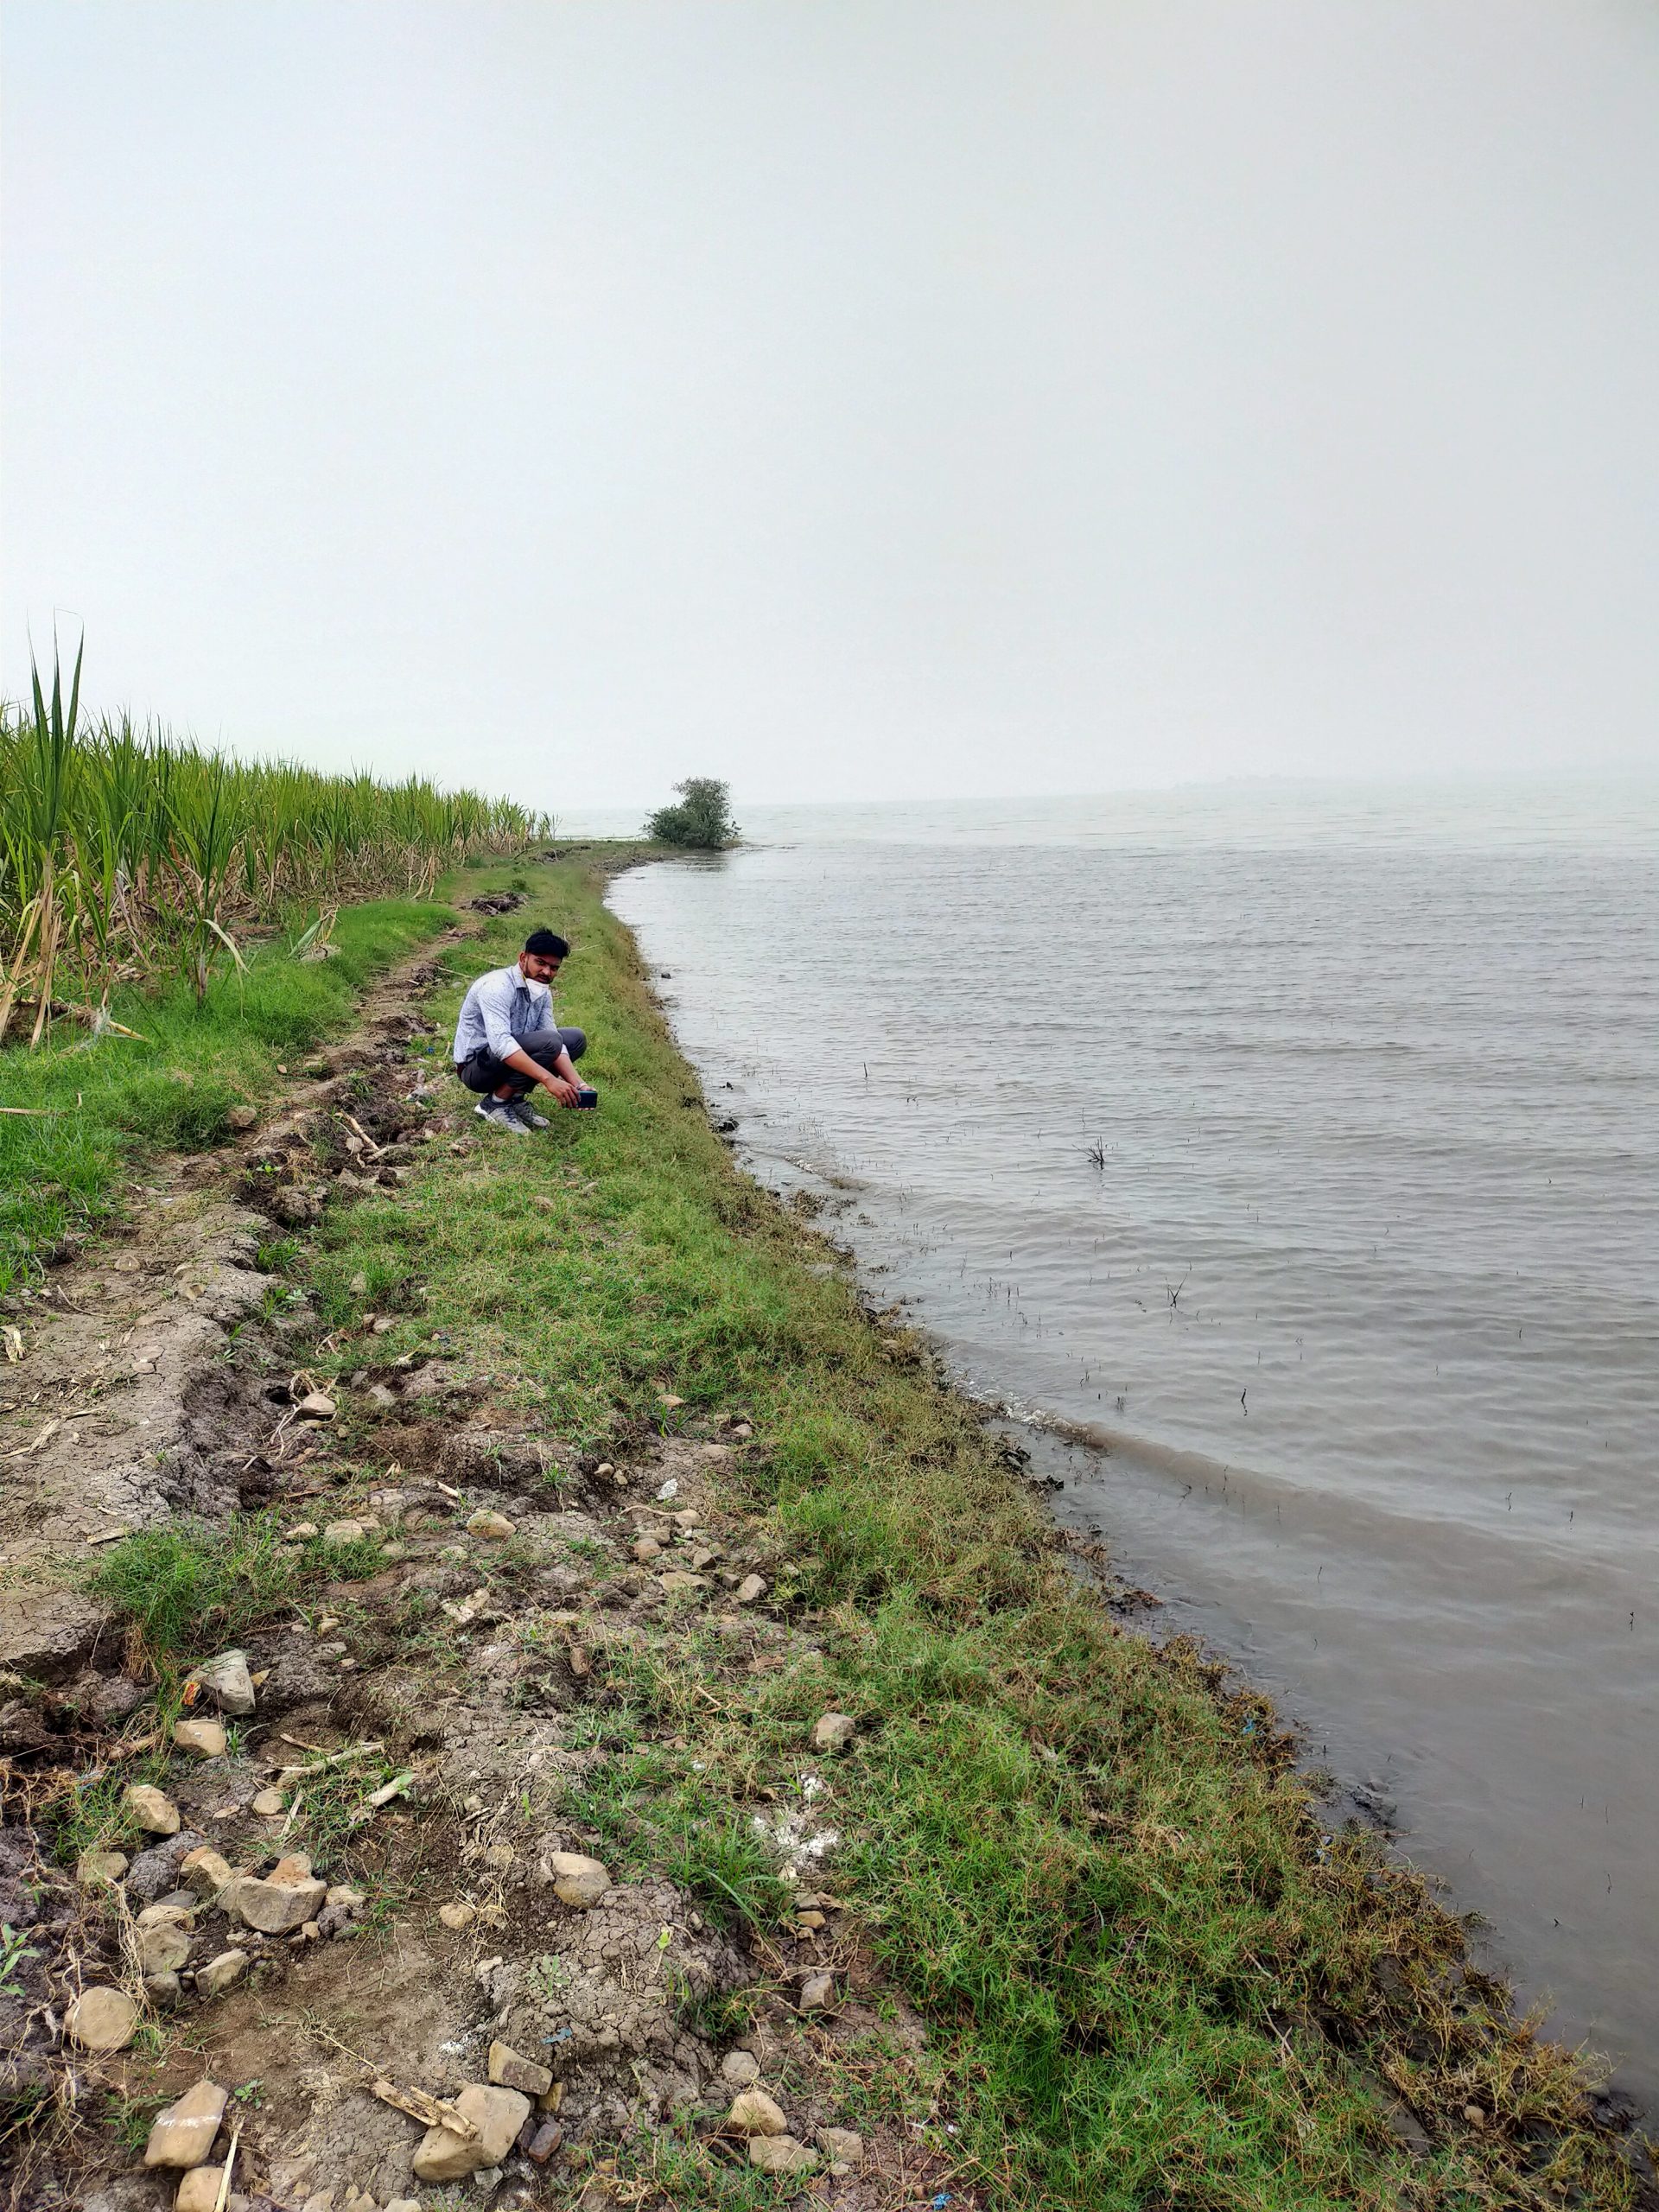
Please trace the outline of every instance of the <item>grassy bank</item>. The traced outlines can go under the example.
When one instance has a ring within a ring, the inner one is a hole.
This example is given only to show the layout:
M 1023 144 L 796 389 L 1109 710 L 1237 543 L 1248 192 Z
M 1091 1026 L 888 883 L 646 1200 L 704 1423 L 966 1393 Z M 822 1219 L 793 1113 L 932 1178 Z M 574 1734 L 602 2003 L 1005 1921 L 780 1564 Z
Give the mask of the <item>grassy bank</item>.
M 1232 1694 L 1197 1655 L 1123 1634 L 1074 1574 L 1000 1448 L 907 1342 L 872 1328 L 815 1235 L 734 1172 L 652 1002 L 631 940 L 602 908 L 599 871 L 570 863 L 535 872 L 531 906 L 454 956 L 454 988 L 545 921 L 573 938 L 559 1010 L 589 1031 L 601 1113 L 561 1116 L 534 1141 L 496 1138 L 423 1166 L 403 1191 L 328 1216 L 316 1246 L 296 1259 L 327 1326 L 348 1331 L 365 1306 L 399 1315 L 376 1355 L 439 1349 L 563 1443 L 593 1452 L 741 1408 L 756 1432 L 726 1477 L 729 1509 L 752 1516 L 772 1559 L 772 1601 L 817 1647 L 779 1670 L 731 1673 L 693 1620 L 669 1621 L 653 1649 L 610 1670 L 594 1701 L 607 1758 L 571 1805 L 624 1864 L 678 1871 L 760 1926 L 769 1906 L 751 1816 L 797 1789 L 804 1731 L 827 1706 L 856 1717 L 857 1743 L 835 1772 L 835 1887 L 855 1911 L 868 1953 L 930 2023 L 963 2176 L 999 2205 L 1120 2208 L 1624 2206 L 1637 2201 L 1630 2172 L 1587 2124 L 1580 2081 L 1562 2058 L 1509 2018 L 1501 1993 L 1465 1967 L 1459 1928 L 1363 1836 L 1330 1836 L 1260 1701 Z M 360 1364 L 358 1347 L 315 1356 L 317 1375 Z
M 283 1085 L 282 1069 L 346 1021 L 365 982 L 454 918 L 448 907 L 427 900 L 399 899 L 361 904 L 342 910 L 333 931 L 334 957 L 325 961 L 295 958 L 290 942 L 281 938 L 247 953 L 245 968 L 216 974 L 200 1000 L 182 979 L 120 990 L 111 999 L 111 1014 L 133 1035 L 107 1033 L 93 1040 L 60 1028 L 42 1049 L 30 1052 L 20 1042 L 0 1051 L 0 1295 L 38 1270 L 68 1239 L 92 1230 L 118 1206 L 136 1160 L 154 1149 L 206 1149 L 226 1141 L 236 1107 L 257 1104 Z

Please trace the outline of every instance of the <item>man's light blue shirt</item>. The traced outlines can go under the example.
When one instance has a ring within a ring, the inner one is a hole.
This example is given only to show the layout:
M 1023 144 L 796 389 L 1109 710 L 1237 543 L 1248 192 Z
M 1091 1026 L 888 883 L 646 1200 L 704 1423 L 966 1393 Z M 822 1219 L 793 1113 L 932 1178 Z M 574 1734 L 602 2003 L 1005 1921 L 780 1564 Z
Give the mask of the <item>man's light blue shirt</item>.
M 458 1066 L 483 1049 L 499 1060 L 518 1047 L 523 1037 L 555 1028 L 552 997 L 549 986 L 526 979 L 516 964 L 481 976 L 470 988 L 462 1003 L 452 1050 L 452 1058 Z

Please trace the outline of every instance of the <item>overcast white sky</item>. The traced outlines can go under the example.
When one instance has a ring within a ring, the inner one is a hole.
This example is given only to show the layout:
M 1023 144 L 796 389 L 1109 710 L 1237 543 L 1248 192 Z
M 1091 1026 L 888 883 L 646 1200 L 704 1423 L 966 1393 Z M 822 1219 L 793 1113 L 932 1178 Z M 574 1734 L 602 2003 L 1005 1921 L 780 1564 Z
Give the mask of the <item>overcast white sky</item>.
M 238 745 L 478 783 L 556 809 L 656 800 L 686 772 L 725 774 L 742 802 L 1086 791 L 1240 773 L 1390 774 L 1652 764 L 1659 747 L 1659 9 L 1647 0 L 7 0 L 3 18 L 4 326 L 0 677 L 15 693 L 57 608 L 85 619 L 91 694 Z

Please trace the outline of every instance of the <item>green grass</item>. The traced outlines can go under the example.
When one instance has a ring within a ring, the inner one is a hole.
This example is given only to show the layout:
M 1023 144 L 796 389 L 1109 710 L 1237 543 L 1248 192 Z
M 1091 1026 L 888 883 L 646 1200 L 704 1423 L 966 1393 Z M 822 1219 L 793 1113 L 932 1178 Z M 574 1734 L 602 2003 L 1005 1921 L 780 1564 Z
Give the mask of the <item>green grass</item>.
M 179 1519 L 138 1533 L 110 1548 L 90 1579 L 90 1586 L 140 1631 L 151 1658 L 197 1663 L 296 1608 L 314 1605 L 335 1581 L 364 1580 L 378 1572 L 382 1561 L 378 1543 L 368 1536 L 343 1546 L 326 1546 L 320 1537 L 297 1547 L 289 1544 L 275 1516 L 241 1516 L 226 1529 Z
M 721 1479 L 780 1566 L 772 1583 L 821 1650 L 772 1674 L 732 1675 L 692 1616 L 666 1607 L 643 1655 L 612 1669 L 566 1729 L 610 1754 L 564 1801 L 624 1866 L 658 1866 L 734 1926 L 765 1929 L 783 1902 L 751 1822 L 800 1800 L 804 1765 L 830 1784 L 820 1809 L 843 1837 L 824 1872 L 895 1987 L 925 2014 L 963 2176 L 1020 2212 L 1321 2212 L 1337 2205 L 1432 2212 L 1636 2202 L 1630 2173 L 1587 2126 L 1580 2077 L 1508 2013 L 1501 1993 L 1465 1970 L 1460 1929 L 1370 1840 L 1322 1838 L 1319 1805 L 1286 1758 L 1259 1700 L 1233 1696 L 1195 1654 L 1124 1635 L 1058 1564 L 1046 1522 L 968 1408 L 867 1326 L 845 1280 L 810 1273 L 811 1235 L 733 1170 L 651 1001 L 636 953 L 582 865 L 535 870 L 536 914 L 573 940 L 559 1011 L 588 1029 L 601 1112 L 556 1116 L 544 1137 L 434 1153 L 396 1198 L 327 1214 L 315 1242 L 286 1260 L 330 1322 L 351 1318 L 356 1274 L 400 1311 L 386 1352 L 430 1345 L 533 1413 L 543 1433 L 596 1450 L 662 1425 L 664 1389 L 688 1402 L 677 1421 L 741 1405 L 755 1420 L 756 1442 Z M 212 1556 L 180 1533 L 123 1545 L 102 1571 L 151 1640 L 179 1649 L 210 1622 L 219 1643 L 297 1590 L 309 1563 L 281 1560 L 254 1524 Z M 671 2164 L 680 2202 L 771 2202 L 660 2138 L 641 2157 Z M 855 1748 L 834 1763 L 805 1758 L 810 1722 L 831 1705 L 858 1717 Z M 454 988 L 522 941 L 522 914 L 447 958 Z M 1385 2125 L 1396 2093 L 1430 2123 L 1436 2151 L 1414 2163 Z M 350 1347 L 311 1356 L 318 1374 L 359 1362 Z M 1478 2131 L 1459 2117 L 1474 2101 L 1493 2118 Z
M 107 1035 L 92 1043 L 70 1041 L 60 1029 L 53 1043 L 32 1053 L 19 1041 L 0 1050 L 0 1086 L 5 1105 L 39 1112 L 0 1115 L 0 1295 L 39 1269 L 40 1255 L 67 1234 L 93 1228 L 115 1211 L 134 1164 L 157 1149 L 207 1149 L 226 1141 L 232 1106 L 259 1103 L 282 1084 L 276 1065 L 304 1054 L 346 1021 L 365 982 L 454 918 L 448 907 L 402 899 L 362 905 L 342 911 L 334 931 L 337 957 L 315 963 L 295 960 L 280 940 L 250 954 L 247 975 L 219 974 L 200 1006 L 181 980 L 148 993 L 132 989 L 115 995 L 111 1010 L 140 1040 Z

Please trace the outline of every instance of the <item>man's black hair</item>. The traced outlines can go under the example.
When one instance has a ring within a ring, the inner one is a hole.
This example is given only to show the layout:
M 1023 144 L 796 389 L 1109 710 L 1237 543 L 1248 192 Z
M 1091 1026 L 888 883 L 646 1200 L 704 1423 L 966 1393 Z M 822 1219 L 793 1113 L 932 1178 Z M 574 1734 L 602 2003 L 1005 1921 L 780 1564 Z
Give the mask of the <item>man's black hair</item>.
M 533 931 L 526 941 L 524 948 L 524 953 L 563 960 L 569 957 L 569 946 L 565 940 L 551 931 L 542 929 Z

